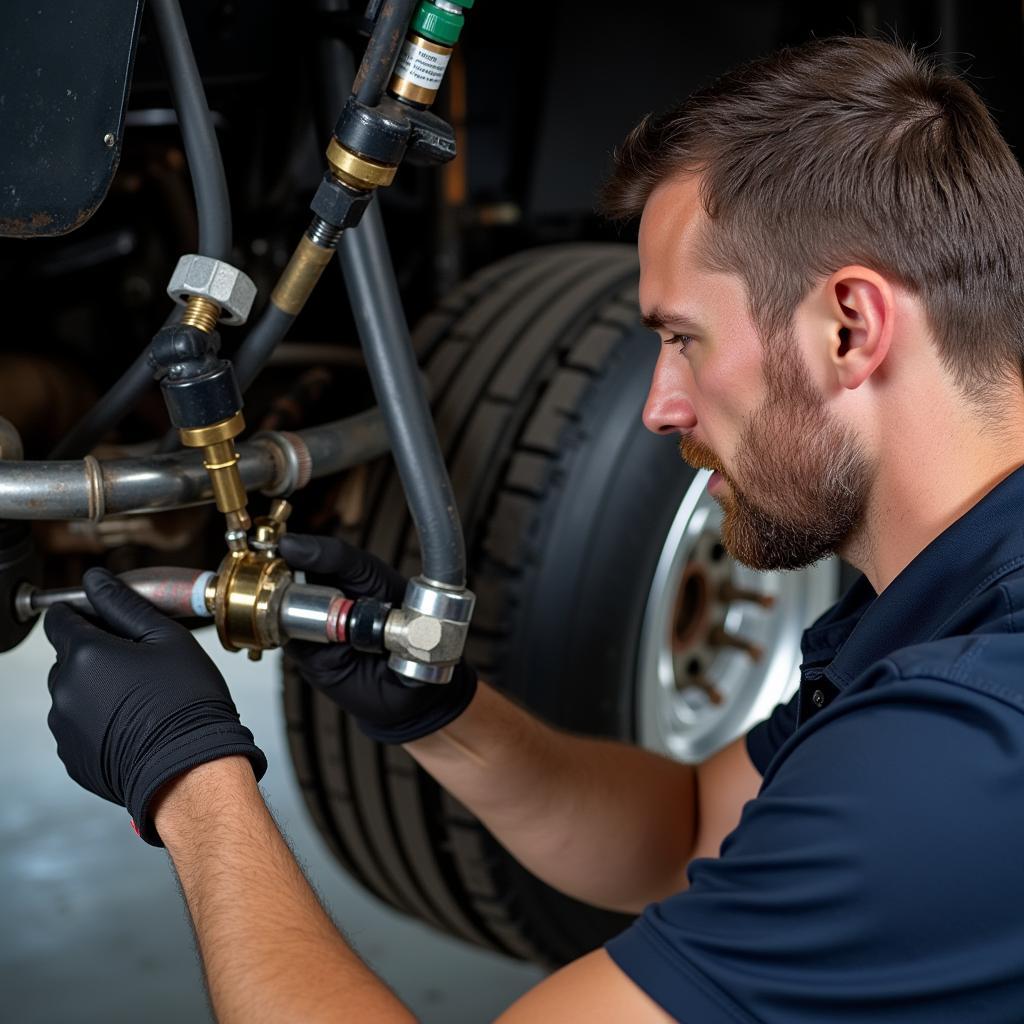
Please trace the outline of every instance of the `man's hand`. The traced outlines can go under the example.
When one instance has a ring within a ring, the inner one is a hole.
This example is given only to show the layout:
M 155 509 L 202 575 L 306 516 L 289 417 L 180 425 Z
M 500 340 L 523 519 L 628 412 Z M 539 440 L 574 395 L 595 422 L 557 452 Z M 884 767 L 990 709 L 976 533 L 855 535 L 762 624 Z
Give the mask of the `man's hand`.
M 286 654 L 296 662 L 304 679 L 354 716 L 363 731 L 372 738 L 385 743 L 407 743 L 441 729 L 464 711 L 474 697 L 477 681 L 475 670 L 460 661 L 449 684 L 410 684 L 388 668 L 386 657 L 358 652 L 345 644 L 327 645 L 294 641 L 286 646 Z M 338 539 L 286 534 L 281 540 L 280 551 L 291 567 L 305 571 L 311 582 L 339 587 L 349 598 L 370 597 L 401 605 L 407 580 L 377 558 Z
M 85 589 L 100 622 L 94 623 L 63 604 L 49 610 L 43 627 L 58 656 L 48 678 L 53 703 L 48 722 L 69 775 L 87 789 L 128 809 L 142 838 L 152 845 L 163 845 L 151 818 L 151 802 L 161 786 L 189 769 L 218 758 L 236 754 L 246 755 L 258 780 L 266 770 L 266 759 L 240 720 L 223 678 L 189 631 L 169 619 L 105 570 L 91 569 L 84 576 Z

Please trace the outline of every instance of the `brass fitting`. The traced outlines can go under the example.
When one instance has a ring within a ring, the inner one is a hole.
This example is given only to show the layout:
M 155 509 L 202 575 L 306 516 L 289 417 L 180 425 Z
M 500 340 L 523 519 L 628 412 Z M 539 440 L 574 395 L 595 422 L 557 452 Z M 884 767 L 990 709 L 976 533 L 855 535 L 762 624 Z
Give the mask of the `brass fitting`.
M 207 603 L 213 612 L 219 637 L 223 646 L 230 651 L 247 650 L 252 660 L 258 660 L 262 650 L 280 646 L 281 638 L 278 623 L 278 608 L 288 584 L 292 582 L 292 572 L 277 553 L 277 545 L 292 507 L 286 501 L 278 500 L 272 504 L 269 516 L 257 519 L 254 549 L 230 552 L 221 563 L 214 587 L 208 587 L 206 594 Z
M 332 137 L 327 149 L 326 158 L 332 174 L 343 183 L 353 188 L 363 191 L 369 191 L 390 185 L 396 175 L 397 167 L 377 163 L 348 150 Z
M 221 314 L 221 308 L 210 299 L 193 295 L 187 299 L 184 312 L 181 319 L 181 323 L 195 327 L 207 334 L 214 332 Z
M 335 249 L 319 246 L 303 235 L 289 262 L 278 281 L 271 295 L 271 302 L 281 311 L 291 315 L 296 315 L 301 311 L 325 268 L 335 254 Z
M 238 468 L 239 456 L 234 445 L 234 440 L 245 428 L 243 413 L 239 412 L 230 418 L 203 428 L 182 428 L 179 432 L 182 444 L 187 447 L 203 449 L 203 463 L 210 477 L 218 510 L 227 516 L 229 530 L 246 531 L 252 523 L 246 510 L 247 496 Z

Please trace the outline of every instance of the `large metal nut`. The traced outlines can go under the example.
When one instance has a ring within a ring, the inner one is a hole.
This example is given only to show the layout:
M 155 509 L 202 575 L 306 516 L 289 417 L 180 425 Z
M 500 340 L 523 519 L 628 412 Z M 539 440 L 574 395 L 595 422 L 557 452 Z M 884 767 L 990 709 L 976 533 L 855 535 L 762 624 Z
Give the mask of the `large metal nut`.
M 341 229 L 347 229 L 358 225 L 372 197 L 372 192 L 358 192 L 335 180 L 330 174 L 326 174 L 317 190 L 310 206 L 316 215 L 334 227 Z
M 180 258 L 169 283 L 167 293 L 175 302 L 184 305 L 191 296 L 203 297 L 217 304 L 222 312 L 220 320 L 226 324 L 236 326 L 246 323 L 256 297 L 256 287 L 252 280 L 242 271 L 225 262 L 196 254 L 188 254 Z
M 468 630 L 468 623 L 436 618 L 403 608 L 393 610 L 388 618 L 385 630 L 385 646 L 387 650 L 410 660 L 433 666 L 453 665 L 461 658 Z

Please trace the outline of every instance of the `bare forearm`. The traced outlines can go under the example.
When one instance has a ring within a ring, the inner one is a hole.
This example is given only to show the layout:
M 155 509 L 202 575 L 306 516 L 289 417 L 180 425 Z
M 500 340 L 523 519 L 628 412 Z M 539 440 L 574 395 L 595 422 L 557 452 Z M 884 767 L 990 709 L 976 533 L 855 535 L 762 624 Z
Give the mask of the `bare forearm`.
M 457 798 L 470 808 L 521 863 L 557 889 L 589 902 L 614 909 L 634 911 L 682 886 L 683 870 L 694 844 L 696 812 L 695 774 L 693 768 L 621 743 L 569 735 L 548 727 L 483 683 L 469 709 L 444 730 L 405 746 L 415 759 Z
M 192 916 L 215 1011 L 220 1022 L 324 1021 L 409 1022 L 414 1018 L 350 949 L 323 910 L 283 840 L 260 795 L 247 760 L 226 757 L 193 770 L 171 785 L 157 810 L 156 825 L 173 860 Z

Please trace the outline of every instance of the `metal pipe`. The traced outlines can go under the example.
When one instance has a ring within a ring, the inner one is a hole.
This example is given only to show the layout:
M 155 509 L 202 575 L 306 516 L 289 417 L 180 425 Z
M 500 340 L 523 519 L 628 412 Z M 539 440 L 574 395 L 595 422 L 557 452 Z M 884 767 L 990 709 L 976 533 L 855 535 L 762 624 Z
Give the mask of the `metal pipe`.
M 244 394 L 296 319 L 295 315 L 280 310 L 273 302 L 269 302 L 257 322 L 252 328 L 232 359 L 239 388 Z
M 183 451 L 174 453 L 101 461 L 89 456 L 80 461 L 8 462 L 0 459 L 0 519 L 41 520 L 103 519 L 111 515 L 146 512 L 186 507 L 213 501 L 211 485 L 199 451 Z M 239 445 L 241 479 L 247 490 L 276 494 L 302 486 L 310 479 L 329 475 L 377 458 L 388 450 L 388 439 L 383 420 L 378 410 L 370 411 L 293 434 L 268 434 Z
M 465 583 L 465 547 L 457 507 L 413 351 L 377 204 L 371 201 L 359 225 L 342 235 L 339 256 L 373 388 L 384 416 L 394 458 L 420 542 L 424 576 L 433 582 L 461 588 Z
M 173 617 L 213 617 L 205 602 L 206 587 L 214 577 L 213 572 L 180 567 L 153 567 L 129 570 L 119 575 L 120 579 L 137 593 L 152 603 L 162 612 Z M 94 611 L 82 587 L 42 590 L 26 583 L 19 591 L 15 599 L 16 612 L 22 621 L 27 621 L 57 603 L 67 603 L 77 610 L 89 614 Z
M 386 0 L 376 18 L 373 29 L 353 84 L 353 92 L 358 102 L 368 106 L 377 106 L 390 80 L 418 0 Z

